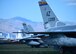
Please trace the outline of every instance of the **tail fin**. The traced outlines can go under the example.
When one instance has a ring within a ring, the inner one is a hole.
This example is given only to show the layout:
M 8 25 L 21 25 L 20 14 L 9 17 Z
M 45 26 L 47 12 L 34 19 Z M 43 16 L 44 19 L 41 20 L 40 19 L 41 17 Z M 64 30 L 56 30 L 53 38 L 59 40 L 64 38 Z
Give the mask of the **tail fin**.
M 30 26 L 32 25 L 28 25 L 24 23 L 23 22 L 24 32 L 33 32 L 34 31 L 32 27 Z
M 22 32 L 33 32 L 34 31 L 32 27 L 30 26 L 32 25 L 28 25 L 25 23 L 23 23 L 23 27 Z M 22 37 L 25 38 L 25 37 L 29 37 L 30 34 L 22 33 Z
M 41 11 L 44 23 L 44 28 L 47 29 L 49 27 L 55 27 L 56 23 L 58 20 L 58 19 L 52 10 L 49 6 L 48 4 L 45 0 L 41 0 L 40 2 L 39 0 L 39 4 Z

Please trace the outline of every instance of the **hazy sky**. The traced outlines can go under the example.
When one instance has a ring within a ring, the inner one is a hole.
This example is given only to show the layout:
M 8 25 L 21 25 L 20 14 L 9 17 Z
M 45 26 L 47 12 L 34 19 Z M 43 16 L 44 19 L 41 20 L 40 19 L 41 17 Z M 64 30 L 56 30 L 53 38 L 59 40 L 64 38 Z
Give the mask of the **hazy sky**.
M 38 3 L 39 0 L 0 0 L 0 18 L 5 18 L 3 19 L 12 18 L 18 16 L 26 18 L 31 20 L 34 21 L 40 22 L 43 21 L 42 17 Z M 76 20 L 76 0 L 46 0 L 49 4 L 52 9 L 58 18 L 62 21 L 68 21 L 75 22 Z

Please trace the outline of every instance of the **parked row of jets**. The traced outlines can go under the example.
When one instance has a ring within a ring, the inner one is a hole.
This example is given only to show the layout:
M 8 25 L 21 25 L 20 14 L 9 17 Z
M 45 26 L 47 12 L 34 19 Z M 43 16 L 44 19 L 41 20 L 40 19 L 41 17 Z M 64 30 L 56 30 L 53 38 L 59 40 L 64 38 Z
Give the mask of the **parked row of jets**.
M 45 30 L 44 32 L 35 32 L 31 26 L 27 26 L 27 24 L 25 23 L 23 23 L 24 30 L 23 28 L 21 32 L 12 32 L 15 33 L 20 33 L 24 36 L 26 37 L 19 39 L 19 42 L 24 43 L 32 47 L 45 47 L 52 46 L 60 48 L 60 46 L 64 46 L 62 45 L 67 46 L 76 46 L 76 41 L 75 43 L 76 39 L 75 40 L 76 36 L 76 25 L 67 25 L 63 22 L 59 21 L 59 20 L 56 16 L 52 10 L 49 6 L 47 2 L 44 0 L 42 0 L 38 2 L 41 12 L 43 19 L 44 23 L 43 21 Z

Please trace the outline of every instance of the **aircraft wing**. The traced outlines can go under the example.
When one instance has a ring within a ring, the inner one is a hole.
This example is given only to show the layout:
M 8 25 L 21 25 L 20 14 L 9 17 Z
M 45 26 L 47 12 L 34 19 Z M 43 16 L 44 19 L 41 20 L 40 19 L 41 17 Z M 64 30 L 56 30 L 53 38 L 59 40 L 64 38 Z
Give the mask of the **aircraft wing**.
M 54 32 L 12 32 L 15 33 L 20 33 L 33 34 L 35 35 L 40 34 L 50 34 L 48 35 L 53 34 L 63 34 L 67 36 L 68 37 L 72 37 L 76 38 L 76 31 L 66 31 L 58 32 L 54 31 L 56 32 L 52 31 Z

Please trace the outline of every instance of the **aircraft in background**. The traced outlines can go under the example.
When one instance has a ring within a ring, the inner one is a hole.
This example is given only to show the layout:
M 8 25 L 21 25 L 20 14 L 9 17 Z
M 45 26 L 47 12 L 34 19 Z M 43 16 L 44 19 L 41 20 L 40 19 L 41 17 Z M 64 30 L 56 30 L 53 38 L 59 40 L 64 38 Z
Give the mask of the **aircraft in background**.
M 3 44 L 12 42 L 16 42 L 15 38 L 15 34 L 14 36 L 13 34 L 4 32 L 5 33 L 1 32 L 0 33 L 0 44 Z
M 0 32 L 0 40 L 4 39 L 4 36 L 2 36 L 2 32 Z
M 23 28 L 25 28 L 21 30 L 22 32 L 22 33 L 19 33 L 20 31 L 17 33 L 15 34 L 23 34 L 21 36 L 23 37 L 19 39 L 16 40 L 19 40 L 20 43 L 23 43 L 28 45 L 32 47 L 37 47 L 35 48 L 40 47 L 47 47 L 46 43 L 45 45 L 44 43 L 41 39 L 40 37 L 44 36 L 41 34 L 40 35 L 38 34 L 39 35 L 27 34 L 29 31 L 30 33 L 31 31 L 34 32 L 33 27 L 32 29 L 31 25 L 27 25 L 26 23 L 23 23 Z M 26 33 L 23 33 L 25 32 L 28 32 Z M 20 35 L 18 35 L 18 36 L 19 36 Z

